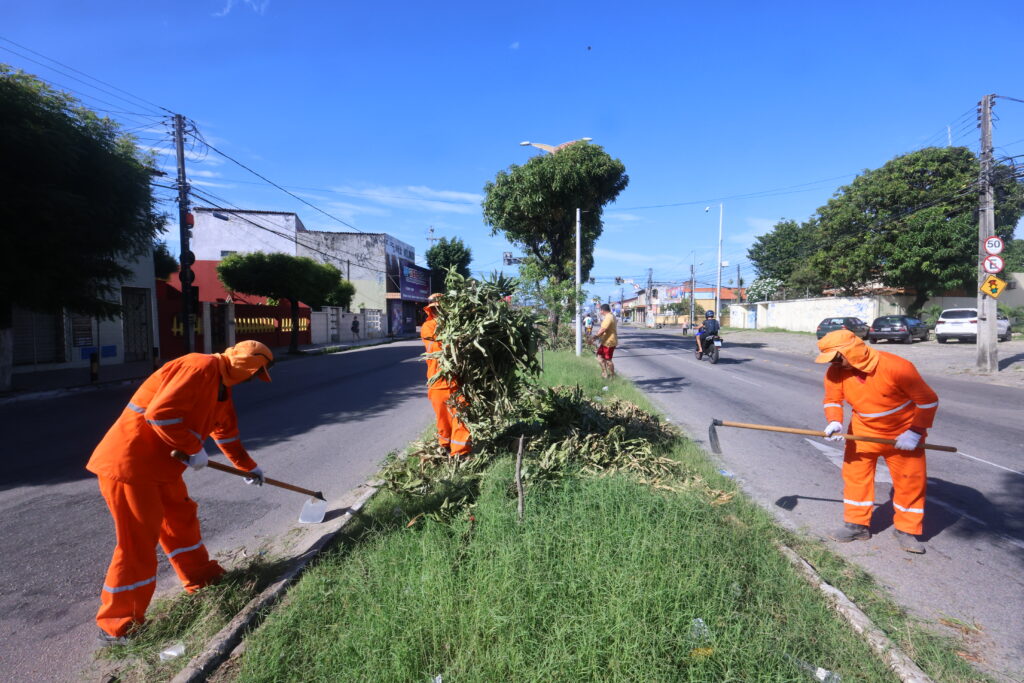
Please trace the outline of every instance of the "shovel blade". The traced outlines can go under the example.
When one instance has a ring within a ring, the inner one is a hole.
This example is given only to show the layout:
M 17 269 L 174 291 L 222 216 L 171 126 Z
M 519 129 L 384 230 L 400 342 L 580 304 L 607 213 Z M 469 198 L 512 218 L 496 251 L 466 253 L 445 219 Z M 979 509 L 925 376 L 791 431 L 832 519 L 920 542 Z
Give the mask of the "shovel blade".
M 327 501 L 311 497 L 305 503 L 298 519 L 299 523 L 308 524 L 314 524 L 323 522 L 327 511 Z
M 714 418 L 709 426 L 708 437 L 709 444 L 714 454 L 722 454 L 716 427 L 722 422 Z

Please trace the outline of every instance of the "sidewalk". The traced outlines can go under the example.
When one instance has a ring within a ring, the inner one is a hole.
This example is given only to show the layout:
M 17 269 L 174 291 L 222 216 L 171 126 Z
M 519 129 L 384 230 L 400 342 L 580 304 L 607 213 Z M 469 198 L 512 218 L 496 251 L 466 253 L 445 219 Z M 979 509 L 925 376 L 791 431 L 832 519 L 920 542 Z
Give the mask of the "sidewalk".
M 97 382 L 91 381 L 90 367 L 81 367 L 12 374 L 13 391 L 0 393 L 0 405 L 16 401 L 53 398 L 71 393 L 86 391 L 137 381 L 145 378 L 154 371 L 152 362 L 148 360 L 120 364 L 100 365 Z M 337 352 L 359 347 L 386 344 L 415 337 L 381 337 L 353 342 L 333 343 L 299 346 L 303 355 L 314 355 Z M 287 346 L 273 349 L 276 358 L 282 360 L 293 358 L 287 354 Z

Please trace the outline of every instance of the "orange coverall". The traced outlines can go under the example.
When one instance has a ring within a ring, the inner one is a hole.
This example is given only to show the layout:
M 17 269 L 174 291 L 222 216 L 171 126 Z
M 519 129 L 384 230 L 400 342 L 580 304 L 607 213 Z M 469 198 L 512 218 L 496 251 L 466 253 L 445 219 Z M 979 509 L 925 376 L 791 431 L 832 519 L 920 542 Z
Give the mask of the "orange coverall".
M 100 490 L 115 521 L 116 545 L 103 586 L 96 624 L 111 636 L 124 636 L 134 624 L 141 624 L 155 589 L 157 562 L 155 548 L 158 542 L 188 592 L 193 592 L 219 578 L 225 570 L 209 557 L 201 536 L 196 504 L 190 497 L 181 475 L 188 466 L 170 455 L 174 448 L 188 454 L 199 452 L 207 436 L 212 436 L 220 449 L 237 468 L 248 471 L 258 467 L 241 444 L 230 386 L 249 379 L 263 367 L 263 360 L 235 351 L 244 345 L 256 344 L 270 354 L 264 345 L 249 340 L 226 350 L 224 354 L 190 354 L 170 361 L 145 380 L 94 451 L 86 468 L 98 476 Z
M 872 349 L 848 330 L 837 330 L 819 340 L 820 358 L 831 352 L 840 352 L 853 368 L 846 368 L 833 364 L 827 369 L 824 381 L 824 413 L 827 421 L 843 422 L 843 402 L 850 403 L 853 415 L 848 433 L 894 439 L 909 429 L 922 435 L 921 443 L 916 450 L 899 450 L 892 445 L 846 440 L 842 473 L 844 482 L 844 521 L 869 527 L 874 501 L 874 477 L 878 456 L 884 457 L 893 479 L 894 526 L 899 530 L 915 536 L 922 533 L 926 485 L 926 461 L 923 443 L 927 431 L 932 425 L 938 404 L 938 396 L 921 377 L 911 362 L 897 355 Z
M 468 455 L 471 451 L 469 430 L 458 418 L 454 409 L 448 404 L 459 385 L 439 376 L 439 360 L 428 357 L 426 361 L 428 382 L 437 375 L 436 380 L 428 385 L 428 397 L 435 411 L 439 444 L 454 456 Z M 434 304 L 429 304 L 425 309 L 427 318 L 421 328 L 421 338 L 425 345 L 425 353 L 429 354 L 441 351 L 441 345 L 434 337 L 437 323 Z

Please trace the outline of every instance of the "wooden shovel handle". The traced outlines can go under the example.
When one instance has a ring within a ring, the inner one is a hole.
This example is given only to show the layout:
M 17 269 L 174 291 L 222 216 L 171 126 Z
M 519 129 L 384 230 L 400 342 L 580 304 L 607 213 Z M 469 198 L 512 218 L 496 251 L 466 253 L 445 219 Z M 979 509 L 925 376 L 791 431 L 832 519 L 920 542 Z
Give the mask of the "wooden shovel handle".
M 824 431 L 744 423 L 721 420 L 716 420 L 714 424 L 722 426 L 797 434 L 821 437 L 825 436 Z M 894 439 L 848 434 L 838 434 L 834 436 L 841 436 L 845 439 L 892 445 L 896 444 Z M 957 447 L 926 443 L 921 446 L 926 449 L 949 452 L 958 452 Z
M 321 492 L 307 489 L 278 480 L 267 477 L 264 480 L 266 484 L 308 495 L 321 500 L 326 500 Z M 219 471 L 247 478 L 251 476 L 250 473 L 215 461 L 209 460 L 206 466 Z M 188 463 L 189 456 L 178 450 L 172 450 L 172 456 L 184 463 Z

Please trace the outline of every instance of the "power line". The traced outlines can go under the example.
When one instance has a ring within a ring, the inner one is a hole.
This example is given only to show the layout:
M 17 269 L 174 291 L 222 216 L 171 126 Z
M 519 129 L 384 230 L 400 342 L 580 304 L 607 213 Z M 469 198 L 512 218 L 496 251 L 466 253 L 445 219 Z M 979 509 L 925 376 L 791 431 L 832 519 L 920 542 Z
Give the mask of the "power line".
M 297 200 L 326 216 L 349 228 L 358 232 L 365 232 L 353 225 L 327 212 L 274 182 L 264 176 L 251 168 L 205 141 L 196 129 L 195 133 L 203 144 L 210 149 L 273 186 Z
M 88 74 L 80 70 L 65 64 L 53 58 L 38 52 L 5 37 L 0 35 L 0 40 L 9 43 L 40 57 L 104 85 L 131 97 L 136 100 L 168 114 L 174 114 L 169 109 L 149 101 L 125 90 Z M 20 56 L 44 67 L 61 73 L 58 69 L 31 59 L 12 50 L 0 46 L 1 48 Z M 105 91 L 99 87 L 80 80 L 68 74 L 63 74 L 98 90 Z M 113 93 L 106 93 L 123 100 L 125 99 Z

